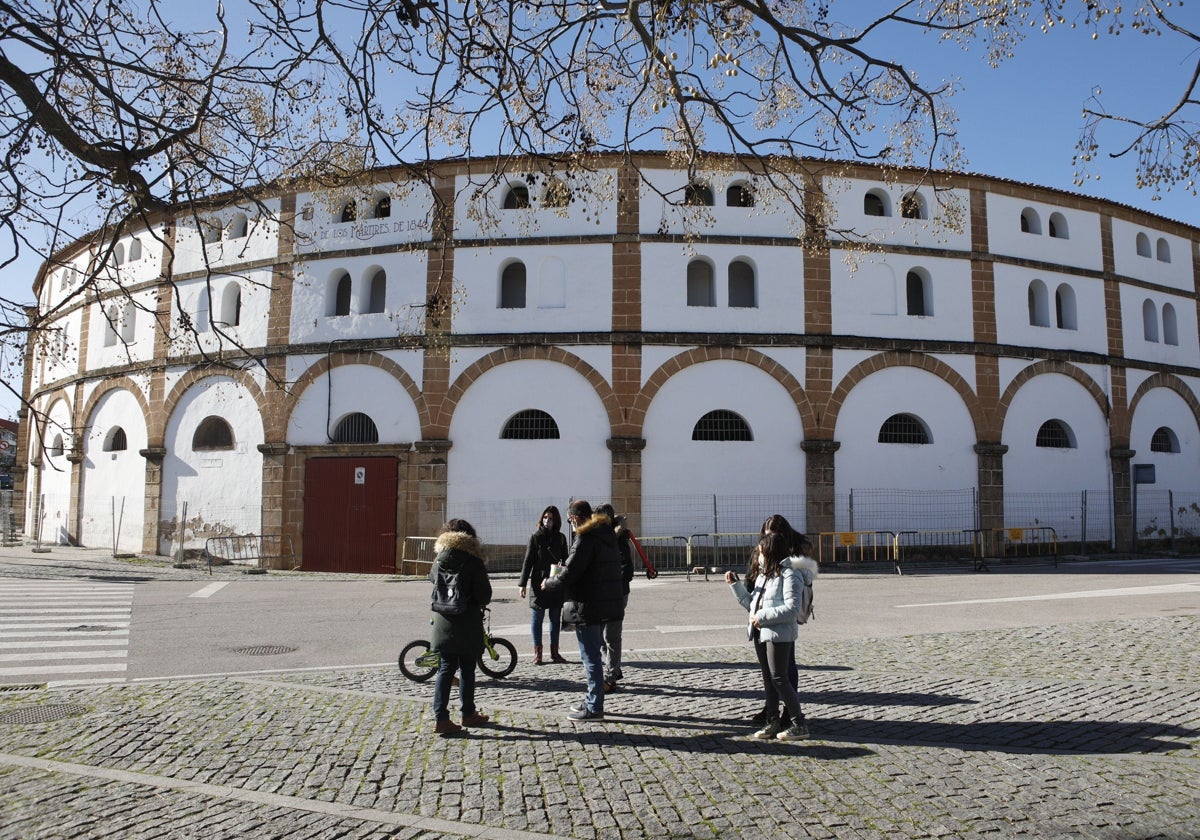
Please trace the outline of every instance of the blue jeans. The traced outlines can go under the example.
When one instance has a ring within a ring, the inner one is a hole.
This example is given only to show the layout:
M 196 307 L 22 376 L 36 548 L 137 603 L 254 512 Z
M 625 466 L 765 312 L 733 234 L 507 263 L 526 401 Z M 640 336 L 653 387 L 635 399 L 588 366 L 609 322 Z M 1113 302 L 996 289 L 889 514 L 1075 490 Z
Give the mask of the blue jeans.
M 463 716 L 468 716 L 477 711 L 474 699 L 476 658 L 443 653 L 435 679 L 433 706 L 436 721 L 449 720 L 449 699 L 455 672 L 459 670 L 459 692 L 462 705 Z
M 604 624 L 576 626 L 576 633 L 579 649 L 587 680 L 587 693 L 585 702 L 588 710 L 595 713 L 602 713 L 604 704 L 604 668 L 601 650 L 603 640 Z
M 561 611 L 559 608 L 549 609 L 531 609 L 531 632 L 533 644 L 538 647 L 542 647 L 542 635 L 543 619 L 547 612 L 549 613 L 550 637 L 550 643 L 553 649 L 557 649 L 559 644 Z

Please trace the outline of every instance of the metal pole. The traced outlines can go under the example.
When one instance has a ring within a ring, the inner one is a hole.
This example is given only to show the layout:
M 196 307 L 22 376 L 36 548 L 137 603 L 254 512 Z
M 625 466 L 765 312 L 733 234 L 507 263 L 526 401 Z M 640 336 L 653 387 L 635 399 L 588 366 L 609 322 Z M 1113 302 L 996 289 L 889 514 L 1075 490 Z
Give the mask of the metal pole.
M 849 492 L 848 509 L 849 522 L 848 523 L 849 527 L 848 530 L 852 532 L 855 531 L 854 512 L 854 492 L 852 488 Z
M 1138 491 L 1138 484 L 1135 479 L 1132 483 L 1132 547 L 1134 555 L 1138 553 L 1137 513 Z
M 1088 508 L 1087 499 L 1087 491 L 1083 490 L 1081 494 L 1081 520 L 1082 528 L 1080 540 L 1080 551 L 1081 555 L 1087 556 L 1087 512 Z
M 1175 551 L 1175 509 L 1173 501 L 1173 490 L 1168 490 L 1169 515 L 1170 527 L 1170 550 Z
M 176 567 L 181 569 L 184 565 L 184 554 L 185 532 L 187 517 L 187 503 L 185 500 L 182 504 L 182 511 L 180 515 L 178 533 L 178 543 L 176 561 Z

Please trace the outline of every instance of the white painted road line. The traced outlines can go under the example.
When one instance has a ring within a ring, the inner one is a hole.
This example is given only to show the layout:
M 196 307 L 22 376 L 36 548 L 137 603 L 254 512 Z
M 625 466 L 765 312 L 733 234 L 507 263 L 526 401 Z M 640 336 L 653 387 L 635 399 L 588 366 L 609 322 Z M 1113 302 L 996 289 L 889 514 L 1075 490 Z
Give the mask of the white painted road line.
M 77 650 L 52 652 L 46 651 L 41 651 L 30 653 L 0 654 L 0 662 L 50 661 L 72 659 L 98 659 L 123 658 L 128 656 L 128 651 L 123 649 L 118 651 L 104 650 L 89 650 L 81 651 Z
M 84 673 L 123 672 L 127 670 L 127 665 L 123 663 L 114 663 L 110 664 L 80 664 L 41 666 L 25 666 L 0 668 L 0 676 L 13 676 L 37 674 L 63 674 Z
M 910 608 L 1016 602 L 1050 601 L 1110 597 L 1134 597 L 1139 596 L 1200 593 L 1200 582 L 1193 583 L 1165 584 L 1097 590 L 1090 590 L 1051 594 L 982 599 L 977 599 L 897 605 L 896 608 Z
M 208 598 L 229 584 L 227 582 L 216 582 L 204 587 L 188 596 L 192 598 Z

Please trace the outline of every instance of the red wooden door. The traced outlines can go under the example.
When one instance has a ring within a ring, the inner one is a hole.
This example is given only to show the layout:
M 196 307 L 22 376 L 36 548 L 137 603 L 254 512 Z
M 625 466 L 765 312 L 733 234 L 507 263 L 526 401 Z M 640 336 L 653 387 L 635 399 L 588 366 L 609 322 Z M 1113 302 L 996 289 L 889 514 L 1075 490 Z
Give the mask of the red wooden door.
M 396 523 L 398 458 L 384 457 L 348 457 L 308 458 L 305 463 L 305 481 L 302 568 L 306 570 L 354 573 L 396 573 Z

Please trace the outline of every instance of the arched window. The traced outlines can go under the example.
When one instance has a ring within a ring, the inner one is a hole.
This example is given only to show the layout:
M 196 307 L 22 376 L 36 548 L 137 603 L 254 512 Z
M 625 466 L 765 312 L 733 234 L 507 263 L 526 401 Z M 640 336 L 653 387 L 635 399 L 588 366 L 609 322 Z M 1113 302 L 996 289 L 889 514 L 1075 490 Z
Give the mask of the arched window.
M 62 433 L 57 433 L 51 442 L 48 453 L 52 457 L 59 457 L 63 455 L 64 451 L 64 441 Z
M 118 333 L 117 333 L 119 313 L 116 305 L 110 305 L 104 311 L 104 338 L 103 343 L 105 347 L 113 346 L 117 343 Z
M 203 419 L 195 430 L 192 441 L 192 447 L 193 451 L 212 450 L 230 450 L 234 448 L 235 443 L 232 429 L 228 422 L 219 416 L 212 415 Z
M 921 194 L 915 191 L 911 191 L 903 196 L 900 204 L 902 217 L 908 219 L 923 220 L 928 219 L 928 212 L 925 200 Z
M 1040 217 L 1038 213 L 1032 208 L 1027 207 L 1021 212 L 1020 221 L 1020 228 L 1022 232 L 1038 235 L 1042 233 Z
M 112 259 L 113 265 L 118 266 L 122 265 L 125 261 L 125 249 L 123 243 L 117 243 L 113 246 L 112 253 Z
M 928 427 L 921 419 L 911 414 L 899 413 L 890 417 L 881 425 L 878 435 L 878 442 L 888 444 L 930 444 L 932 440 Z
M 572 199 L 572 192 L 563 180 L 552 176 L 547 182 L 542 201 L 543 207 L 556 208 L 563 208 L 568 207 Z
M 1171 453 L 1180 453 L 1180 447 L 1177 437 L 1171 428 L 1163 426 L 1159 428 L 1153 433 L 1150 444 L 1150 452 Z
M 342 223 L 353 222 L 357 220 L 357 204 L 355 200 L 348 200 L 342 207 L 339 220 Z
M 510 184 L 505 193 L 502 205 L 504 210 L 524 209 L 529 208 L 530 202 L 528 188 L 523 184 Z
M 715 285 L 713 265 L 704 259 L 694 259 L 687 265 L 687 306 L 692 307 L 710 307 L 715 306 Z
M 128 259 L 129 262 L 135 262 L 141 260 L 143 255 L 143 250 L 142 245 L 139 239 L 135 237 L 129 242 Z
M 208 288 L 202 288 L 199 294 L 194 325 L 197 332 L 202 333 L 207 332 L 211 325 L 211 310 L 210 293 Z
M 688 206 L 714 206 L 715 202 L 712 189 L 708 185 L 696 182 L 691 182 L 685 187 L 684 196 L 684 204 Z
M 241 292 L 240 285 L 236 282 L 230 282 L 223 291 L 221 303 L 220 322 L 226 326 L 236 326 L 240 324 L 241 304 Z
M 1069 239 L 1069 232 L 1066 218 L 1060 213 L 1056 212 L 1051 214 L 1048 223 L 1048 233 L 1051 238 Z
M 527 272 L 525 264 L 519 261 L 515 261 L 505 266 L 502 272 L 500 280 L 500 294 L 499 307 L 503 309 L 522 309 L 526 307 Z
M 247 215 L 242 212 L 237 212 L 233 216 L 226 231 L 226 238 L 232 240 L 242 239 L 246 237 L 248 228 L 248 222 Z
M 102 446 L 103 450 L 113 452 L 126 450 L 128 445 L 126 433 L 122 427 L 118 426 L 114 426 L 106 435 Z
M 373 207 L 373 218 L 380 219 L 389 218 L 391 214 L 391 197 L 386 194 L 381 194 L 376 196 Z
M 740 442 L 753 440 L 751 429 L 745 419 L 733 411 L 718 409 L 707 413 L 698 420 L 693 428 L 692 441 Z
M 350 275 L 344 271 L 340 271 L 331 278 L 331 286 L 332 292 L 328 314 L 333 317 L 350 315 L 352 294 L 352 281 Z
M 910 316 L 933 316 L 933 311 L 929 277 L 920 270 L 911 270 L 906 277 L 906 289 L 907 311 Z
M 1162 310 L 1162 316 L 1163 326 L 1162 335 L 1164 344 L 1177 346 L 1179 343 L 1177 318 L 1174 306 L 1170 303 L 1164 303 Z
M 1156 243 L 1156 258 L 1158 262 L 1171 263 L 1170 247 L 1168 241 L 1164 238 L 1159 238 Z
M 560 439 L 559 427 L 553 417 L 545 411 L 534 409 L 527 409 L 518 412 L 511 416 L 504 425 L 500 437 L 506 440 L 537 440 Z
M 739 182 L 732 184 L 727 188 L 726 195 L 726 206 L 733 207 L 741 207 L 746 208 L 755 206 L 755 195 L 747 184 Z
M 752 308 L 757 307 L 755 274 L 754 269 L 749 263 L 743 260 L 735 260 L 730 263 L 728 270 L 728 305 L 733 308 Z
M 339 421 L 332 437 L 332 443 L 356 443 L 365 444 L 378 442 L 378 431 L 375 423 L 367 414 L 357 412 L 346 415 Z
M 1151 299 L 1145 299 L 1143 303 L 1142 309 L 1144 341 L 1156 343 L 1159 341 L 1159 327 L 1158 323 L 1157 308 Z
M 1042 424 L 1037 433 L 1035 446 L 1045 448 L 1076 448 L 1075 438 L 1070 427 L 1061 420 L 1051 419 Z
M 219 221 L 215 219 L 207 218 L 200 221 L 198 230 L 202 243 L 206 245 L 216 243 L 220 241 L 223 233 L 223 228 Z
M 1136 252 L 1139 256 L 1148 258 L 1151 257 L 1151 246 L 1149 237 L 1143 232 L 1139 232 L 1136 236 Z
M 380 267 L 371 275 L 368 286 L 369 298 L 366 313 L 383 313 L 386 308 L 386 297 L 387 283 L 386 272 Z
M 1077 322 L 1076 299 L 1073 288 L 1069 284 L 1063 283 L 1057 287 L 1055 297 L 1056 322 L 1059 329 L 1077 330 Z
M 891 215 L 890 208 L 890 203 L 887 194 L 880 190 L 871 190 L 865 194 L 863 211 L 866 216 L 886 217 Z
M 126 304 L 122 313 L 120 327 L 120 337 L 126 344 L 131 343 L 135 340 L 136 324 L 136 307 L 131 300 Z
M 1029 321 L 1030 325 L 1038 327 L 1050 327 L 1048 296 L 1048 290 L 1044 282 L 1039 279 L 1034 279 L 1029 286 L 1027 295 L 1028 299 Z

